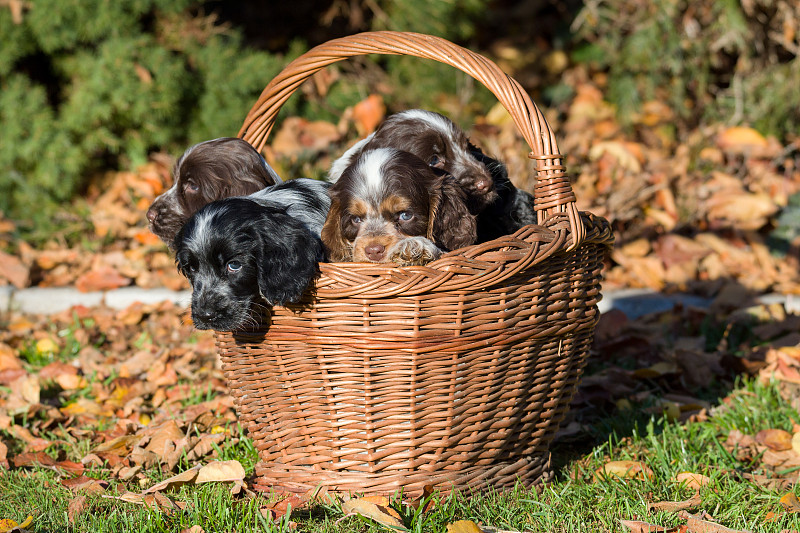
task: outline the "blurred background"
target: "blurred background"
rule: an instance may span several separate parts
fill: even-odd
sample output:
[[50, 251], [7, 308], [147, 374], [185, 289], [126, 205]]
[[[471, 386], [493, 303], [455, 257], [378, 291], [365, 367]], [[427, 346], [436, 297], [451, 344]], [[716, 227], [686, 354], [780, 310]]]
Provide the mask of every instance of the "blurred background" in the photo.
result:
[[[291, 2], [160, 0], [3, 0], [0, 7], [0, 282], [22, 287], [76, 284], [85, 291], [125, 286], [186, 288], [164, 246], [148, 232], [143, 214], [152, 199], [171, 184], [171, 165], [189, 144], [212, 138], [236, 135], [249, 108], [272, 77], [292, 59], [323, 41], [363, 31], [391, 29], [439, 35], [491, 58], [524, 86], [556, 131], [581, 207], [611, 220], [619, 244], [609, 261], [606, 285], [688, 290], [715, 296], [731, 281], [750, 291], [797, 293], [800, 226], [800, 27], [800, 4], [793, 0], [486, 0], [295, 0]], [[372, 129], [385, 114], [416, 106], [444, 113], [463, 126], [484, 150], [506, 161], [516, 185], [532, 189], [526, 146], [493, 95], [468, 76], [435, 62], [406, 57], [368, 56], [340, 62], [312, 77], [283, 108], [264, 154], [284, 178], [324, 176], [333, 158]]]

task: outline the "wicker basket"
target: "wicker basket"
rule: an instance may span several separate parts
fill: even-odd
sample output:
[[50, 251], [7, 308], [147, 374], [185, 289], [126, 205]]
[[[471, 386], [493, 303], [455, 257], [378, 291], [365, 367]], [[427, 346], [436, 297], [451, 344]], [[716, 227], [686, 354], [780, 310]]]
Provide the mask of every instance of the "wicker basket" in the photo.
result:
[[420, 493], [426, 484], [445, 490], [510, 485], [518, 479], [530, 484], [550, 478], [548, 447], [569, 406], [590, 346], [597, 318], [603, 256], [614, 241], [606, 220], [579, 211], [551, 129], [521, 87], [489, 60], [437, 37], [410, 33], [372, 32], [326, 42], [296, 59], [271, 81], [247, 117], [239, 135], [261, 150], [281, 106], [301, 83], [323, 67], [349, 57], [371, 53], [402, 54], [441, 61], [468, 73], [488, 87], [510, 113], [532, 151], [529, 157], [535, 161], [535, 194], [539, 223], [500, 239], [454, 251], [423, 267], [344, 263], [321, 263], [321, 276], [300, 306], [275, 308], [256, 330], [216, 333], [226, 376], [240, 417], [259, 451], [256, 488], [303, 492], [322, 485], [331, 490], [370, 493]]

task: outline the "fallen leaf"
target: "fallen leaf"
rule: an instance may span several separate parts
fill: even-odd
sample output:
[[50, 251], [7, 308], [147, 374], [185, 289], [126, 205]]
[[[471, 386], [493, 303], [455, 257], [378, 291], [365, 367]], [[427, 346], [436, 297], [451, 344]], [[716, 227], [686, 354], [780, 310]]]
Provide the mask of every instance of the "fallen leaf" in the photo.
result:
[[197, 474], [195, 481], [196, 484], [218, 481], [219, 482], [240, 481], [244, 479], [245, 475], [244, 469], [237, 459], [228, 461], [218, 461], [212, 462], [202, 467]]
[[55, 460], [44, 452], [37, 452], [35, 453], [24, 453], [17, 455], [12, 458], [13, 463], [17, 468], [25, 466], [51, 466], [55, 465]]
[[75, 282], [75, 286], [79, 291], [84, 292], [105, 291], [115, 289], [129, 285], [132, 280], [119, 274], [117, 270], [109, 266], [100, 266], [96, 269], [85, 273], [78, 277]]
[[375, 94], [371, 94], [365, 99], [357, 103], [353, 108], [353, 116], [359, 135], [363, 137], [373, 132], [383, 119], [386, 111], [386, 109], [382, 96]]
[[784, 430], [778, 429], [768, 429], [760, 431], [756, 434], [756, 442], [776, 451], [782, 451], [792, 449], [792, 434]]
[[686, 520], [687, 533], [752, 533], [746, 530], [734, 530], [710, 521], [701, 519], [700, 517], [684, 511], [680, 511], [678, 515], [681, 518]]
[[669, 528], [641, 521], [620, 520], [621, 525], [631, 530], [632, 533], [670, 533], [679, 531], [679, 528]]
[[653, 473], [651, 469], [641, 462], [626, 460], [621, 461], [613, 461], [609, 462], [597, 469], [594, 476], [596, 480], [609, 479], [614, 477], [625, 479], [637, 479], [641, 480], [653, 478]]
[[93, 453], [104, 453], [121, 456], [125, 456], [128, 455], [135, 445], [142, 439], [142, 435], [123, 435], [107, 442], [103, 443], [94, 448]]
[[720, 148], [736, 152], [740, 152], [755, 148], [763, 148], [767, 146], [767, 140], [757, 131], [748, 127], [731, 127], [722, 131], [717, 138], [717, 143]]
[[696, 490], [709, 484], [711, 480], [709, 477], [699, 474], [688, 472], [681, 472], [674, 477], [676, 482], [685, 484], [687, 488], [694, 489]]
[[91, 494], [99, 494], [105, 491], [105, 488], [109, 486], [109, 482], [88, 477], [82, 474], [81, 476], [74, 478], [62, 480], [61, 484], [75, 493], [79, 491], [84, 491]]
[[18, 524], [17, 522], [11, 519], [0, 519], [0, 533], [7, 533], [16, 530], [23, 530], [31, 524], [33, 520], [33, 516], [29, 515], [23, 522]]
[[447, 524], [446, 527], [446, 533], [483, 533], [481, 529], [474, 521], [468, 520], [460, 520], [455, 522]]
[[648, 510], [653, 511], [659, 511], [674, 512], [700, 506], [702, 502], [699, 492], [697, 492], [690, 498], [686, 500], [677, 502], [673, 501], [668, 501], [656, 502], [648, 504]]
[[149, 494], [160, 491], [178, 488], [183, 485], [194, 482], [202, 465], [198, 465], [186, 471], [171, 477], [145, 490], [142, 494]]
[[403, 528], [404, 526], [399, 514], [394, 509], [381, 505], [372, 502], [370, 497], [347, 500], [349, 501], [342, 503], [342, 510], [346, 515], [357, 514], [371, 519], [383, 525], [391, 527]]
[[0, 279], [6, 280], [19, 289], [25, 288], [28, 284], [29, 278], [29, 270], [20, 259], [0, 250]]
[[70, 524], [74, 524], [76, 518], [86, 509], [87, 505], [87, 496], [83, 495], [79, 495], [71, 500], [68, 506], [67, 512], [68, 520]]
[[780, 498], [780, 504], [788, 511], [792, 513], [796, 513], [800, 512], [800, 502], [795, 494], [790, 492]]

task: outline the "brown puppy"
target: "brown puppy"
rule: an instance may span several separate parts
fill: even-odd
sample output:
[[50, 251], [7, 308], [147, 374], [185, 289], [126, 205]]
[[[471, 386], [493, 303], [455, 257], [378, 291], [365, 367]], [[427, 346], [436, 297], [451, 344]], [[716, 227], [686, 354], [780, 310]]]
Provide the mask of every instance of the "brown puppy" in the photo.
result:
[[156, 198], [148, 210], [146, 215], [152, 232], [170, 247], [177, 233], [190, 217], [202, 207], [216, 200], [234, 196], [244, 196], [283, 181], [249, 143], [239, 138], [219, 138], [194, 145], [187, 149], [178, 160], [173, 171], [174, 182], [171, 188]]

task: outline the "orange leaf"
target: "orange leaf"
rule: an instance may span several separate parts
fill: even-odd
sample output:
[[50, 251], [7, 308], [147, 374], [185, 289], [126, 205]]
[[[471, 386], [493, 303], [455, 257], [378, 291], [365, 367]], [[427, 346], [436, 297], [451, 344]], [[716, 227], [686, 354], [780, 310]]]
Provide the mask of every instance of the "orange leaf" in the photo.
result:
[[792, 449], [792, 434], [786, 431], [779, 429], [768, 429], [757, 432], [756, 438], [756, 442], [776, 451], [782, 451]]
[[632, 533], [666, 533], [677, 532], [680, 528], [669, 528], [641, 521], [620, 520], [621, 525], [631, 530]]
[[368, 497], [364, 498], [352, 499], [346, 502], [342, 506], [342, 510], [347, 514], [357, 514], [371, 519], [383, 525], [391, 527], [404, 528], [403, 523], [399, 515], [395, 510], [385, 506], [374, 503], [370, 500], [388, 501], [382, 497]]
[[595, 480], [619, 478], [628, 479], [637, 479], [641, 480], [653, 478], [653, 471], [647, 466], [641, 462], [626, 460], [622, 461], [611, 461], [596, 470], [595, 475]]
[[383, 99], [380, 95], [372, 94], [365, 99], [357, 103], [353, 109], [353, 116], [356, 127], [360, 135], [365, 136], [373, 132], [383, 119], [385, 115], [386, 109]]

